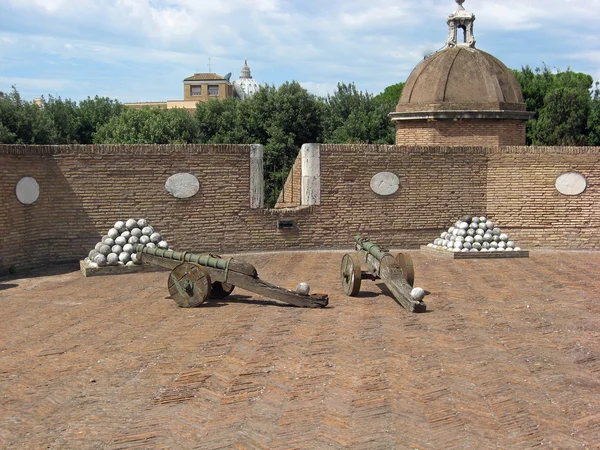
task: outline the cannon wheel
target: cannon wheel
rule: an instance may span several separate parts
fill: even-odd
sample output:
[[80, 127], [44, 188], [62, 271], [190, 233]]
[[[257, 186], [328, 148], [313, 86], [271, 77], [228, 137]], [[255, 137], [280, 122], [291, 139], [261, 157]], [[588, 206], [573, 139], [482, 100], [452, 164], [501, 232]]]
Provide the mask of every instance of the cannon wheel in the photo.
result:
[[356, 254], [345, 254], [342, 260], [341, 267], [341, 282], [345, 293], [349, 296], [356, 296], [360, 290], [361, 282], [361, 271], [360, 260]]
[[189, 263], [182, 263], [173, 269], [168, 280], [168, 287], [171, 297], [180, 307], [187, 308], [196, 307], [200, 305], [209, 297], [211, 289], [211, 283], [210, 276], [206, 270], [200, 265]]
[[213, 282], [211, 287], [211, 291], [209, 297], [211, 299], [215, 299], [217, 300], [225, 298], [231, 294], [235, 287], [235, 286], [227, 283], [221, 282]]
[[396, 263], [401, 270], [403, 275], [407, 282], [411, 287], [414, 287], [414, 267], [412, 259], [410, 255], [402, 254], [404, 253], [399, 253], [396, 257]]

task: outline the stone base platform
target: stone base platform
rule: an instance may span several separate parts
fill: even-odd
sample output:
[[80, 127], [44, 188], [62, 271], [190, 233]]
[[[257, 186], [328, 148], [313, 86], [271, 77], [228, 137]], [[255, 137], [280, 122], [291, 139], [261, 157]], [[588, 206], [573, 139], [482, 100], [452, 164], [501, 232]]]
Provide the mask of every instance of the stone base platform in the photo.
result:
[[128, 266], [119, 266], [91, 267], [82, 260], [80, 260], [80, 269], [84, 277], [130, 274], [144, 272], [154, 272], [167, 271], [169, 270], [158, 266], [144, 264], [127, 267]]
[[452, 252], [444, 250], [432, 248], [424, 245], [420, 247], [420, 249], [429, 253], [434, 254], [440, 257], [450, 259], [496, 259], [519, 258], [529, 258], [529, 251], [525, 251], [491, 252]]

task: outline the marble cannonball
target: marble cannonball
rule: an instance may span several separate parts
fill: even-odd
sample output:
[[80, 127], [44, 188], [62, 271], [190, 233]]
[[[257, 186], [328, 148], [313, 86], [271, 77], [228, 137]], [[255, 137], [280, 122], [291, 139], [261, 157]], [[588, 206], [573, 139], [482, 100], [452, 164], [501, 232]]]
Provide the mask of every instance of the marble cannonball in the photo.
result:
[[144, 245], [146, 245], [150, 243], [150, 239], [149, 236], [145, 235], [144, 235], [139, 238], [139, 244]]
[[305, 296], [309, 295], [310, 290], [310, 286], [306, 283], [304, 282], [302, 282], [298, 284], [296, 288], [296, 292], [301, 295], [305, 295]]
[[123, 252], [126, 253], [131, 254], [133, 251], [133, 245], [129, 244], [125, 244], [123, 247]]
[[142, 229], [147, 226], [148, 226], [148, 221], [146, 219], [142, 218], [137, 221], [137, 227], [141, 229]]
[[132, 261], [128, 261], [125, 265], [127, 267], [132, 267], [136, 264]]
[[500, 236], [501, 232], [502, 231], [498, 228], [496, 227], [492, 229], [492, 234], [495, 236]]
[[104, 244], [104, 246], [103, 244], [98, 252], [105, 256], [109, 254], [111, 250], [111, 246], [110, 248], [109, 246]]
[[157, 247], [163, 249], [168, 249], [168, 243], [166, 241], [162, 240], [158, 242]]
[[419, 302], [423, 300], [425, 296], [425, 291], [421, 288], [418, 287], [413, 289], [412, 288], [411, 295], [413, 298], [414, 299]]
[[138, 257], [136, 252], [131, 255], [131, 261], [135, 264], [141, 264], [141, 262]]
[[131, 235], [139, 238], [140, 237], [143, 235], [142, 230], [139, 228], [135, 228], [130, 231]]
[[130, 254], [125, 252], [122, 252], [118, 257], [120, 262], [125, 263], [129, 262], [131, 259]]
[[103, 242], [98, 242], [95, 246], [94, 250], [95, 249], [97, 251], [99, 251], [100, 248], [103, 244]]
[[123, 246], [127, 243], [127, 239], [122, 236], [118, 236], [114, 241], [116, 245]]
[[107, 234], [110, 238], [115, 239], [120, 235], [119, 231], [114, 228], [111, 228], [108, 232]]
[[118, 255], [123, 251], [122, 247], [119, 245], [114, 245], [111, 250], [112, 252]]
[[138, 227], [137, 222], [137, 221], [133, 219], [128, 219], [126, 223], [126, 226], [128, 230], [131, 230]]
[[507, 245], [507, 249], [508, 248], [514, 249], [515, 247], [515, 243], [512, 241], [508, 241], [506, 245]]
[[494, 229], [494, 225], [493, 222], [488, 220], [488, 221], [485, 222], [485, 226], [488, 230], [492, 230]]
[[121, 233], [121, 237], [125, 238], [127, 241], [131, 236], [131, 232], [128, 230], [126, 230]]
[[100, 254], [99, 251], [95, 250], [91, 250], [88, 255], [88, 258], [93, 261], [96, 255]]
[[150, 241], [153, 243], [158, 244], [162, 239], [161, 235], [160, 234], [155, 232], [150, 235]]
[[101, 242], [105, 245], [107, 245], [111, 247], [114, 245], [115, 245], [115, 240], [113, 238], [107, 237]]
[[118, 264], [119, 260], [119, 258], [117, 254], [115, 253], [110, 253], [107, 257], [107, 264], [110, 266], [114, 266]]
[[503, 233], [504, 234], [500, 234], [499, 237], [500, 241], [507, 242], [508, 242], [508, 235]]
[[156, 248], [156, 244], [155, 244], [151, 242], [150, 241], [147, 245], [146, 243], [146, 247], [149, 248]]
[[135, 245], [139, 243], [139, 238], [135, 236], [131, 236], [128, 241], [128, 244]]
[[102, 267], [106, 266], [107, 262], [106, 256], [102, 254], [97, 254], [93, 260], [93, 262], [99, 266], [100, 267]]
[[114, 226], [115, 229], [120, 233], [121, 233], [126, 230], [126, 227], [125, 222], [121, 221], [117, 221]]
[[142, 229], [142, 234], [146, 236], [151, 236], [154, 231], [152, 227], [148, 226], [147, 226]]

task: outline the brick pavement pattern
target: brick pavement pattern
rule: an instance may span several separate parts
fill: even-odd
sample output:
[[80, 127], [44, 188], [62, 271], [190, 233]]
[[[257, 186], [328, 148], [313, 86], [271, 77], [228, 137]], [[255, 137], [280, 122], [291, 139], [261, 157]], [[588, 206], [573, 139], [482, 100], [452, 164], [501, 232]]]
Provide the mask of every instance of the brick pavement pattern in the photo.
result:
[[0, 449], [127, 449], [134, 448], [261, 449], [318, 448], [385, 449], [460, 449], [597, 448], [600, 438], [600, 253], [533, 251], [529, 260], [448, 260], [415, 251], [416, 285], [427, 289], [428, 314], [408, 314], [382, 291], [381, 284], [365, 280], [358, 299], [344, 296], [339, 283], [340, 252], [247, 255], [242, 258], [256, 265], [261, 278], [293, 289], [299, 281], [309, 281], [314, 291], [330, 293], [330, 306], [325, 309], [303, 309], [280, 305], [238, 289], [224, 301], [210, 303], [196, 309], [181, 309], [167, 297], [167, 272], [86, 278], [69, 265], [21, 277], [0, 278]]

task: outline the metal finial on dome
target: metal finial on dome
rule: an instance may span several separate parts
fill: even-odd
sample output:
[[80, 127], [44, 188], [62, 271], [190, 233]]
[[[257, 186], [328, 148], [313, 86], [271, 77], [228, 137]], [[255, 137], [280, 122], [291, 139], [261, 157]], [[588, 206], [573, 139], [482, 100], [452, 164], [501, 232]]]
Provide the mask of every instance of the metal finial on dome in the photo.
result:
[[[467, 47], [474, 48], [476, 42], [473, 31], [473, 27], [475, 19], [475, 15], [466, 11], [463, 6], [464, 0], [455, 0], [458, 5], [458, 7], [455, 12], [448, 17], [447, 21], [449, 28], [449, 36], [446, 45], [447, 48], [460, 47]], [[458, 42], [458, 30], [461, 29], [464, 33], [464, 37], [463, 42]]]

